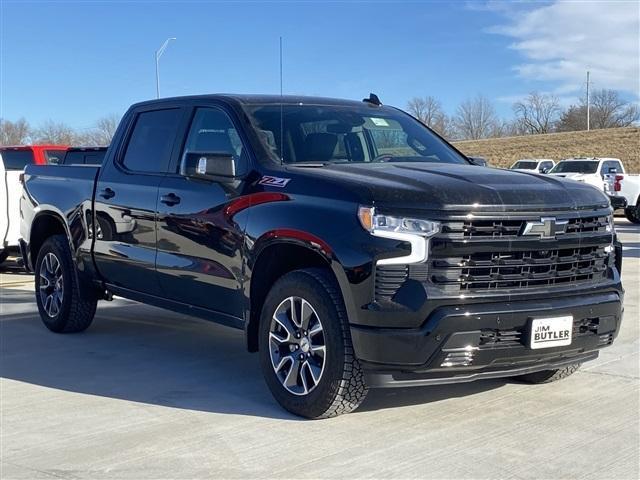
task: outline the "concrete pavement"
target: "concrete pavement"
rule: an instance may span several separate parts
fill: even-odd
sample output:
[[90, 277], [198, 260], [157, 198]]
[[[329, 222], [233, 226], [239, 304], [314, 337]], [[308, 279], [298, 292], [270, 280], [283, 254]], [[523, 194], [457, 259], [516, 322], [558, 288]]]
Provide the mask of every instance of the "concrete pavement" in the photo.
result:
[[275, 403], [262, 379], [257, 356], [246, 353], [240, 332], [120, 299], [101, 304], [93, 326], [83, 335], [54, 335], [41, 326], [33, 296], [32, 278], [15, 270], [2, 273], [0, 340], [0, 478], [127, 478], [563, 478], [639, 478], [640, 425], [639, 308], [640, 284], [640, 228], [617, 218], [618, 230], [626, 246], [623, 276], [626, 289], [625, 320], [617, 342], [574, 375], [558, 383], [534, 386], [508, 381], [485, 381], [462, 385], [372, 391], [362, 407], [353, 414], [322, 421], [304, 421], [288, 414]]

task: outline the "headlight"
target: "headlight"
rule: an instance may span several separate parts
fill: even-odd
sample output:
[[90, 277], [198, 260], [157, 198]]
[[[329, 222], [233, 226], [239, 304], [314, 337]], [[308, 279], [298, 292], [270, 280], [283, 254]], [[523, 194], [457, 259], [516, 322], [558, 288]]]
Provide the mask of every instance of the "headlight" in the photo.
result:
[[411, 264], [424, 262], [428, 257], [429, 238], [436, 234], [440, 231], [440, 222], [427, 220], [376, 214], [374, 207], [359, 207], [358, 215], [361, 225], [374, 236], [408, 242], [411, 246], [411, 255], [378, 260], [377, 265]]

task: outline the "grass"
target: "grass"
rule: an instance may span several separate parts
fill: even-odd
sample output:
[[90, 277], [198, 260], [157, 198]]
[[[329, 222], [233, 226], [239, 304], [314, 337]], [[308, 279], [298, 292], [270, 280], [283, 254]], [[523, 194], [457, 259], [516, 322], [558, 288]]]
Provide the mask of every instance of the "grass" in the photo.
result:
[[568, 157], [612, 157], [621, 159], [628, 173], [640, 173], [640, 127], [626, 127], [620, 128], [585, 131], [486, 139], [473, 141], [464, 141], [454, 142], [455, 146], [465, 154], [475, 156], [481, 156], [487, 159], [491, 166], [508, 167], [517, 160], [525, 158], [550, 158], [557, 161]]

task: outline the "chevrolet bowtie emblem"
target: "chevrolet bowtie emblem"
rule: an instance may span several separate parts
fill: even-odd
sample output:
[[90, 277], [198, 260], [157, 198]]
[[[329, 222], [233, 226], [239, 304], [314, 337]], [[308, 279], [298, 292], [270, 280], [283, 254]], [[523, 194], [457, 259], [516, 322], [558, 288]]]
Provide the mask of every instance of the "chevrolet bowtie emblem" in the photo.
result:
[[568, 223], [568, 220], [558, 220], [554, 217], [543, 217], [538, 221], [530, 221], [526, 223], [521, 234], [523, 236], [530, 236], [537, 235], [542, 239], [547, 239], [554, 238], [558, 235], [564, 234]]

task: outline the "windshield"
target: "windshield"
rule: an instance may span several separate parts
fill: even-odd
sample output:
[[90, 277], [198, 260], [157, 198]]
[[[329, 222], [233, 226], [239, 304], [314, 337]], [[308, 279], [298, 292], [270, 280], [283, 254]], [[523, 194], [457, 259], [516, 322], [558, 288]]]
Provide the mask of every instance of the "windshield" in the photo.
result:
[[598, 161], [560, 161], [549, 173], [572, 173], [591, 174], [596, 173], [598, 165]]
[[518, 161], [510, 168], [514, 169], [518, 169], [535, 170], [537, 166], [537, 162], [535, 161]]
[[[349, 163], [401, 161], [418, 161], [444, 163], [469, 164], [467, 160], [425, 127], [411, 117], [394, 109], [367, 105], [359, 106], [294, 105], [263, 104], [244, 106], [264, 145], [276, 161], [281, 159], [281, 142], [285, 145], [283, 159], [285, 163], [315, 162]], [[281, 122], [284, 126], [284, 133], [281, 137]]]

